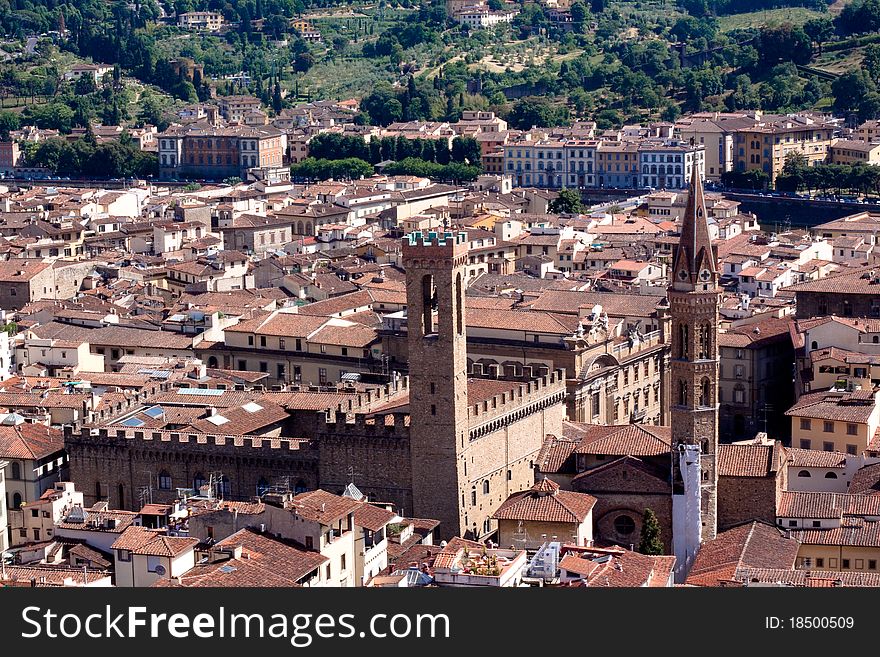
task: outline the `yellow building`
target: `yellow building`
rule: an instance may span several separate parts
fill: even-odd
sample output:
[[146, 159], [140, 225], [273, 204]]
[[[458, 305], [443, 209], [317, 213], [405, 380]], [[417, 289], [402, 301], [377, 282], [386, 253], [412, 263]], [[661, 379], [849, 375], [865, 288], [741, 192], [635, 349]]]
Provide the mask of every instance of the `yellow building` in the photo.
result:
[[765, 115], [751, 126], [737, 131], [735, 136], [734, 151], [735, 171], [744, 171], [758, 169], [770, 175], [772, 183], [781, 172], [787, 155], [800, 152], [811, 166], [825, 162], [830, 148], [834, 140], [835, 126], [818, 117], [803, 114], [789, 116]]
[[880, 558], [880, 498], [874, 495], [821, 492], [796, 492], [786, 491], [780, 495], [777, 506], [777, 526], [790, 532], [792, 537], [800, 543], [795, 568], [834, 571], [859, 571], [878, 572]]
[[850, 165], [861, 164], [871, 164], [876, 165], [880, 164], [880, 143], [874, 143], [866, 141], [847, 140], [841, 139], [835, 141], [830, 150], [830, 161], [835, 164], [846, 164]]
[[880, 408], [877, 403], [878, 392], [869, 389], [850, 392], [822, 391], [803, 395], [785, 414], [792, 419], [792, 446], [804, 449], [820, 449], [826, 451], [837, 451], [855, 455], [863, 453], [874, 439], [880, 424]]

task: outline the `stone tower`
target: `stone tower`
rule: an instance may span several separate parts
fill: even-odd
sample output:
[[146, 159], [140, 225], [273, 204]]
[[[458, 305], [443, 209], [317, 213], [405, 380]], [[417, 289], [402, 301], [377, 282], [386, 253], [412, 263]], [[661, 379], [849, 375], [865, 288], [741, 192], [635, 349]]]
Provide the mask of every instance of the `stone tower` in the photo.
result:
[[[717, 332], [721, 294], [717, 256], [710, 239], [703, 189], [698, 169], [694, 166], [688, 200], [682, 224], [680, 241], [674, 252], [668, 292], [669, 310], [671, 318], [671, 351], [669, 393], [672, 440], [673, 533], [695, 538], [697, 545], [690, 545], [686, 554], [676, 554], [686, 570], [700, 541], [715, 538], [717, 526], [717, 481], [716, 458], [718, 442], [717, 424], [718, 420], [717, 389], [719, 364]], [[687, 501], [696, 499], [696, 480], [700, 489], [699, 504]], [[698, 459], [699, 468], [685, 466]]]
[[440, 520], [439, 535], [446, 537], [465, 534], [465, 522], [459, 502], [467, 493], [465, 454], [468, 444], [467, 357], [464, 274], [468, 250], [467, 233], [437, 232], [415, 232], [403, 238], [403, 265], [406, 271], [409, 378], [411, 424], [410, 443], [412, 469], [413, 509], [415, 516]]

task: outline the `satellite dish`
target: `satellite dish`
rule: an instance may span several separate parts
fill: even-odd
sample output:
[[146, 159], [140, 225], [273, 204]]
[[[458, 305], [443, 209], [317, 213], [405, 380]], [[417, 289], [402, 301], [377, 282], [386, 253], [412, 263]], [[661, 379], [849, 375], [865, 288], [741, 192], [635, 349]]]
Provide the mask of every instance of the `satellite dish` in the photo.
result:
[[161, 564], [156, 566], [154, 572], [158, 575], [163, 577], [166, 573], [166, 568]]

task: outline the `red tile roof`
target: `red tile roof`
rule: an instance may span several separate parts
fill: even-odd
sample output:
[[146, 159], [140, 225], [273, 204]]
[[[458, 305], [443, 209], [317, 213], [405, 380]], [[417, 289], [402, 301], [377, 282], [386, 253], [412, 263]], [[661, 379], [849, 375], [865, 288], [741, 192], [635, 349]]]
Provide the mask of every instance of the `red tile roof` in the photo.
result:
[[720, 533], [713, 539], [703, 542], [687, 578], [687, 584], [698, 586], [719, 586], [721, 582], [731, 580], [738, 568], [749, 566], [763, 568], [793, 569], [799, 548], [798, 541], [785, 536], [782, 530], [766, 523], [755, 521], [741, 525]]
[[594, 497], [587, 494], [561, 490], [558, 484], [545, 478], [527, 490], [511, 494], [495, 512], [492, 517], [499, 520], [517, 520], [539, 522], [583, 523], [598, 500]]
[[243, 529], [215, 544], [215, 548], [229, 548], [242, 547], [242, 559], [235, 558], [197, 565], [179, 578], [159, 580], [154, 586], [165, 587], [220, 587], [231, 588], [254, 587], [295, 587], [303, 585], [301, 580], [330, 560], [316, 552], [306, 550], [288, 541], [271, 537], [251, 529]]

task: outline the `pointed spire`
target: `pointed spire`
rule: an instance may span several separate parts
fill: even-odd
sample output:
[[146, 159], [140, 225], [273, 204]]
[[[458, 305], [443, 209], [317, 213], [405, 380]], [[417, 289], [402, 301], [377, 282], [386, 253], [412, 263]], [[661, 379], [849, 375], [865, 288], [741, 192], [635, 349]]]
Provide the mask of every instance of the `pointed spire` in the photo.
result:
[[[692, 170], [692, 176], [687, 203], [683, 217], [680, 239], [673, 266], [673, 284], [691, 284], [715, 282], [719, 273], [715, 254], [712, 248], [703, 188], [698, 166], [694, 163]], [[710, 276], [700, 274], [707, 270]]]

